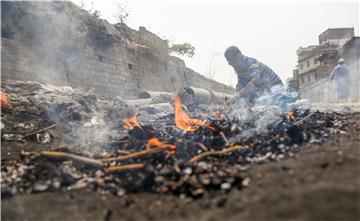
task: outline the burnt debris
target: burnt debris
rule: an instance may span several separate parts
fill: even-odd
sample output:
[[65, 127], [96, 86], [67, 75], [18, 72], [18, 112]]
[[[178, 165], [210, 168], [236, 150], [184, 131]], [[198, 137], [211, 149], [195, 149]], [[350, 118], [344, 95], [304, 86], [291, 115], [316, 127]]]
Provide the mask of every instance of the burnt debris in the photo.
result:
[[[217, 203], [221, 207], [226, 201], [226, 194], [234, 188], [241, 188], [248, 185], [250, 180], [244, 172], [253, 164], [279, 160], [285, 157], [294, 155], [304, 143], [326, 142], [330, 135], [343, 133], [346, 128], [353, 125], [346, 124], [345, 115], [338, 113], [311, 112], [298, 109], [287, 112], [276, 113], [276, 120], [264, 125], [258, 111], [249, 109], [246, 117], [230, 116], [220, 112], [192, 113], [185, 111], [180, 103], [174, 105], [175, 110], [152, 115], [151, 119], [144, 119], [150, 116], [146, 113], [133, 114], [140, 111], [133, 106], [131, 111], [91, 95], [83, 95], [79, 92], [62, 88], [45, 89], [41, 84], [16, 83], [16, 87], [22, 87], [30, 90], [15, 91], [14, 84], [9, 84], [4, 87], [12, 103], [10, 109], [2, 112], [2, 121], [5, 126], [2, 130], [3, 145], [10, 148], [14, 145], [19, 146], [18, 158], [4, 159], [1, 168], [2, 197], [9, 197], [13, 195], [49, 191], [69, 191], [85, 188], [105, 194], [123, 195], [129, 193], [145, 191], [162, 194], [175, 194], [181, 197], [191, 197], [195, 199], [205, 195], [218, 198]], [[2, 149], [3, 154], [7, 149]]]

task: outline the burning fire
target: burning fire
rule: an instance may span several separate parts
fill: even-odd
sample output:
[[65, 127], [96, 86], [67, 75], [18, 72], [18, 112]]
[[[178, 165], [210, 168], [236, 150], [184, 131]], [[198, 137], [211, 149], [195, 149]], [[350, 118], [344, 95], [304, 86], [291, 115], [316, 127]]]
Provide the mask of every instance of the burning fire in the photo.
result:
[[294, 112], [291, 111], [287, 113], [287, 117], [289, 121], [294, 121], [295, 119], [295, 117]]
[[134, 126], [135, 126], [141, 129], [142, 130], [143, 130], [142, 126], [137, 122], [136, 117], [138, 115], [135, 115], [130, 118], [127, 118], [123, 119], [124, 124], [125, 122], [124, 128], [128, 130], [130, 130], [134, 128]]
[[190, 118], [187, 114], [183, 111], [181, 102], [179, 96], [175, 96], [174, 98], [175, 104], [175, 122], [177, 127], [187, 132], [192, 132], [198, 130], [199, 127], [202, 126], [206, 127], [211, 130], [214, 131], [216, 131], [217, 130], [213, 127], [207, 124], [203, 121], [199, 119]]
[[173, 154], [177, 153], [176, 152], [176, 146], [171, 144], [166, 144], [162, 142], [156, 138], [151, 138], [150, 140], [149, 138], [147, 145], [149, 148], [158, 147], [169, 147], [171, 149], [170, 153]]

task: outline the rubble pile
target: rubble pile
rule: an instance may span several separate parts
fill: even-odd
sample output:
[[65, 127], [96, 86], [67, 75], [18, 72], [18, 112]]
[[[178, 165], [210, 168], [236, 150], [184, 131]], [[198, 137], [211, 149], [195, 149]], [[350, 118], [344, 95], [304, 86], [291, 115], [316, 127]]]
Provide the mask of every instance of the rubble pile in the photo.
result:
[[174, 97], [174, 104], [168, 104], [156, 111], [137, 107], [120, 98], [116, 98], [112, 101], [100, 100], [96, 95], [84, 93], [67, 87], [58, 87], [31, 82], [7, 82], [3, 87], [11, 102], [10, 108], [2, 112], [2, 121], [5, 126], [2, 130], [3, 145], [9, 147], [16, 144], [20, 147], [17, 151], [19, 159], [2, 161], [1, 170], [2, 196], [47, 191], [69, 191], [85, 188], [105, 194], [123, 195], [128, 193], [144, 191], [163, 194], [170, 193], [185, 197], [199, 198], [205, 195], [215, 198], [219, 207], [226, 202], [226, 195], [233, 188], [240, 188], [249, 185], [250, 179], [244, 173], [252, 164], [279, 160], [287, 156], [294, 156], [304, 143], [323, 143], [333, 134], [345, 133], [344, 129], [353, 125], [345, 122], [346, 116], [339, 113], [330, 113], [312, 112], [308, 109], [302, 109], [295, 105], [291, 111], [284, 112], [273, 107], [257, 107], [233, 114], [224, 111], [192, 112], [184, 108], [179, 97]]

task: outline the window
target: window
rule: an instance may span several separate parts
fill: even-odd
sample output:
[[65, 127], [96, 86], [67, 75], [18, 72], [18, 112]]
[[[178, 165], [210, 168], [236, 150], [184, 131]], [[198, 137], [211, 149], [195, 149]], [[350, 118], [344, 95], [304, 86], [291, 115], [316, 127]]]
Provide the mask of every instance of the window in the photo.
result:
[[317, 80], [318, 78], [317, 73], [314, 74], [314, 79]]
[[303, 63], [300, 64], [300, 68], [302, 71], [303, 67]]
[[310, 65], [310, 61], [307, 61], [307, 67], [311, 66]]
[[310, 74], [306, 77], [308, 77], [308, 82], [312, 81], [311, 80], [311, 75]]
[[301, 83], [304, 83], [304, 78], [305, 77], [301, 76]]
[[317, 63], [317, 62], [316, 58], [314, 58], [313, 63], [315, 66]]
[[128, 64], [128, 70], [132, 70], [133, 69], [133, 65], [132, 64]]

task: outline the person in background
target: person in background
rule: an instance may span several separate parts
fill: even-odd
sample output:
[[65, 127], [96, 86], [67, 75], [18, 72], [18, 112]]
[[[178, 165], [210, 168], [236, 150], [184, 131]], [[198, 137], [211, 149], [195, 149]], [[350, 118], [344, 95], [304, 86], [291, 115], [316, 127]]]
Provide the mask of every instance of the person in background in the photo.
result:
[[257, 98], [259, 98], [265, 91], [269, 91], [271, 87], [278, 85], [283, 85], [282, 81], [274, 71], [269, 67], [253, 58], [248, 57], [242, 54], [240, 50], [235, 46], [231, 46], [226, 49], [225, 54], [224, 54], [229, 64], [229, 65], [233, 67], [238, 77], [238, 82], [236, 86], [236, 90], [238, 93], [236, 97], [245, 99], [249, 104], [254, 104]]
[[350, 82], [350, 73], [348, 68], [345, 64], [344, 58], [340, 58], [338, 61], [338, 65], [333, 69], [330, 75], [330, 80], [335, 82], [336, 94], [338, 101], [345, 102], [346, 102], [349, 94]]

